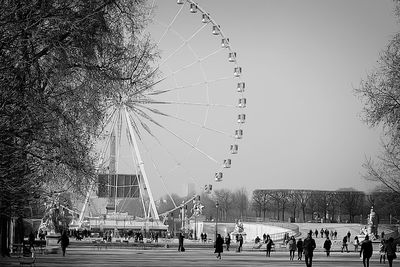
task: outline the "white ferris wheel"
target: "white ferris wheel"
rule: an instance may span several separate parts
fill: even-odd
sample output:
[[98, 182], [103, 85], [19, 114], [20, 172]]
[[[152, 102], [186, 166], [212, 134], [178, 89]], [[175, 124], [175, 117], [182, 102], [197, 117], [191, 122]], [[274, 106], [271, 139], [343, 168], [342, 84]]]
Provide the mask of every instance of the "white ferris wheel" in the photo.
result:
[[[140, 207], [145, 218], [159, 219], [156, 201], [161, 196], [170, 198], [177, 209], [182, 203], [175, 203], [171, 195], [175, 193], [182, 193], [183, 188], [192, 188], [198, 193], [215, 189], [218, 183], [228, 181], [236, 163], [235, 156], [240, 150], [240, 142], [243, 136], [243, 127], [246, 120], [246, 109], [245, 83], [243, 79], [242, 70], [229, 38], [210, 14], [197, 3], [191, 0], [152, 0], [150, 15], [152, 21], [148, 28], [152, 40], [157, 46], [160, 56], [153, 66], [156, 77], [151, 86], [139, 90], [135, 97], [123, 97], [110, 108], [105, 131], [107, 135], [102, 143], [100, 168], [108, 177], [106, 189], [109, 197], [114, 197], [115, 212], [124, 206], [126, 196], [138, 196], [141, 200]], [[83, 218], [84, 209], [92, 197], [89, 193], [80, 217]], [[140, 177], [135, 183], [132, 177]]]

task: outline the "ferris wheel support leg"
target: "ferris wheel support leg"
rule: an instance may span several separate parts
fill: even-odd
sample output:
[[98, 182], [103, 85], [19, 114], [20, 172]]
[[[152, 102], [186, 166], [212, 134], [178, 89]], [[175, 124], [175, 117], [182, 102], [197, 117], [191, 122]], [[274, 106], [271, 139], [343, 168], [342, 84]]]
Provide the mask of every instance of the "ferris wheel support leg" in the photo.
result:
[[90, 198], [93, 188], [93, 187], [95, 183], [95, 179], [90, 185], [89, 189], [86, 196], [85, 202], [82, 208], [80, 215], [79, 214], [78, 227], [80, 227], [82, 225], [84, 214]]
[[145, 170], [143, 161], [142, 161], [140, 153], [138, 147], [135, 134], [134, 133], [133, 126], [132, 126], [126, 106], [124, 106], [124, 109], [127, 123], [129, 130], [136, 155], [136, 157], [138, 161], [140, 170], [144, 181], [146, 186], [146, 188], [150, 202], [151, 210], [153, 214], [153, 218], [158, 220], [159, 216], [156, 208], [154, 200]]

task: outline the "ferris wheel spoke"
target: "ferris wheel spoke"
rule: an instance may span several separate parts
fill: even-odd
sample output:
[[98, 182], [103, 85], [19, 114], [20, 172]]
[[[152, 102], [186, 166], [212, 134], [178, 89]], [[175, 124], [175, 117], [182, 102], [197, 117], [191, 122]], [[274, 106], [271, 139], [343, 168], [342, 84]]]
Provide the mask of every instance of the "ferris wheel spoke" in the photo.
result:
[[[149, 150], [145, 144], [141, 139], [140, 141], [141, 143], [144, 148], [144, 150], [149, 158], [151, 162], [156, 173], [160, 179], [162, 184], [163, 188], [170, 198], [174, 206], [176, 207], [176, 204], [171, 195], [169, 191], [166, 186], [166, 183], [165, 178], [160, 171], [158, 166], [153, 158], [150, 153]], [[154, 135], [153, 136], [154, 138]]]
[[[168, 25], [166, 25], [162, 23], [162, 24], [165, 28], [165, 30], [162, 35], [160, 39], [158, 40], [157, 45], [158, 46], [164, 38], [168, 32], [169, 30], [175, 22], [179, 15], [183, 9], [184, 6], [182, 5], [180, 9], [177, 12], [171, 21]], [[155, 20], [156, 23], [160, 23], [159, 21]]]
[[[167, 31], [170, 31], [176, 35], [181, 41], [182, 42], [173, 52], [166, 56], [164, 60], [159, 64], [158, 64], [157, 68], [159, 68], [167, 62], [170, 58], [174, 56], [179, 52], [186, 46], [189, 46], [189, 44], [192, 40], [194, 38], [208, 25], [204, 24], [193, 33], [190, 37], [186, 39], [180, 34], [171, 28], [168, 28], [168, 25], [167, 27]], [[162, 26], [166, 27], [165, 25], [161, 24]]]
[[[152, 137], [157, 143], [167, 154], [175, 163], [175, 167], [171, 168], [167, 173], [166, 175], [162, 175], [156, 162], [152, 156], [152, 154], [149, 150], [145, 143], [141, 138], [140, 141], [145, 150], [146, 153], [152, 162], [153, 167], [155, 170], [158, 176], [161, 180], [164, 189], [168, 195], [174, 205], [174, 207], [178, 207], [172, 197], [172, 196], [167, 188], [166, 184], [166, 180], [165, 178], [168, 174], [172, 173], [174, 169], [179, 168], [177, 167], [184, 169], [185, 171], [191, 175], [188, 176], [193, 177], [190, 173], [184, 166], [181, 162], [177, 160], [177, 159], [171, 151], [165, 146], [163, 144], [155, 135], [151, 134]], [[131, 121], [135, 121], [133, 117], [132, 116], [133, 113], [138, 121], [139, 120], [141, 124], [144, 123], [137, 115], [138, 114], [133, 112], [129, 114], [130, 118]], [[196, 182], [193, 178], [191, 179], [195, 182]]]
[[[157, 95], [166, 93], [178, 90], [187, 89], [202, 85], [209, 84], [226, 80], [230, 80], [233, 78], [229, 77], [221, 77], [223, 78], [219, 78], [211, 80], [203, 81], [187, 85], [177, 86], [160, 90], [150, 91], [145, 95]], [[165, 79], [169, 76], [165, 76], [164, 79]]]
[[218, 164], [218, 161], [215, 159], [213, 157], [202, 150], [195, 145], [188, 141], [184, 138], [179, 135], [170, 129], [160, 124], [158, 125], [171, 134], [184, 143], [210, 160]]
[[[199, 103], [180, 101], [164, 101], [146, 100], [148, 101], [143, 101], [142, 103], [151, 104], [171, 105], [183, 105], [194, 106], [213, 107], [218, 107], [233, 108], [236, 106], [232, 105], [223, 104], [207, 103]], [[141, 101], [140, 99], [137, 103], [141, 103]]]
[[234, 138], [234, 136], [223, 131], [213, 128], [207, 127], [205, 123], [202, 124], [191, 121], [180, 117], [169, 114], [166, 113], [158, 110], [159, 109], [150, 108], [146, 106], [140, 105], [138, 105], [138, 106], [151, 112], [155, 114], [164, 116], [175, 119], [176, 120], [184, 122], [187, 124], [193, 125], [201, 129], [203, 129], [216, 133], [224, 135], [229, 137]]
[[202, 62], [212, 56], [218, 53], [224, 49], [221, 48], [217, 49], [217, 50], [202, 58], [196, 58], [196, 60], [176, 70], [171, 72], [170, 76], [174, 75], [193, 66]]
[[169, 128], [154, 120], [153, 118], [143, 111], [133, 107], [129, 107], [132, 109], [138, 114], [150, 121], [161, 128], [168, 132], [182, 142], [201, 154], [213, 162], [217, 163], [218, 165], [218, 161], [208, 154], [199, 148], [194, 144], [193, 144], [170, 129]]

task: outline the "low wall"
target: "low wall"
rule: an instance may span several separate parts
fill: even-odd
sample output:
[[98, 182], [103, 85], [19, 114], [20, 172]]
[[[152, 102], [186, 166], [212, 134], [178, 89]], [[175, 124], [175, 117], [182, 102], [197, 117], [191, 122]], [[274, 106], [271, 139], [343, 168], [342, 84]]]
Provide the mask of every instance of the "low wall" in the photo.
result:
[[[275, 225], [276, 224], [249, 222], [243, 222], [244, 231], [247, 235], [244, 235], [244, 242], [253, 242], [256, 237], [258, 236], [262, 239], [264, 233], [270, 236], [273, 241], [282, 240], [285, 234], [285, 233], [289, 233], [289, 236], [298, 234], [298, 227], [292, 225], [292, 227], [287, 227], [283, 224]], [[195, 226], [198, 239], [200, 238], [200, 233], [207, 233], [207, 240], [214, 240], [215, 236], [215, 222], [197, 222], [196, 227], [195, 224], [191, 224], [191, 229], [194, 229]], [[218, 232], [221, 236], [225, 236], [229, 233], [233, 232], [235, 228], [235, 223], [218, 222]]]

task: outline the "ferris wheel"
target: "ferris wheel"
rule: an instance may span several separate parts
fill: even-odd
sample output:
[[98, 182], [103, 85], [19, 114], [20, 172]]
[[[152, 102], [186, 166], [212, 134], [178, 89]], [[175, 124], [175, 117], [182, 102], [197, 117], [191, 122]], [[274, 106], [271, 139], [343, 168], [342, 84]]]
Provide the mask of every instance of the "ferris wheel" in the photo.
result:
[[[158, 49], [159, 59], [151, 66], [156, 74], [151, 86], [141, 89], [140, 94], [133, 98], [122, 98], [110, 109], [106, 131], [109, 135], [102, 144], [103, 148], [101, 153], [102, 167], [107, 167], [109, 173], [131, 174], [141, 178], [134, 183], [132, 177], [124, 176], [122, 180], [117, 177], [112, 181], [108, 180], [108, 190], [116, 190], [113, 195], [116, 199], [120, 191], [132, 196], [136, 195], [142, 197], [142, 208], [146, 217], [159, 218], [156, 206], [156, 195], [170, 198], [177, 209], [181, 203], [174, 203], [172, 193], [181, 194], [189, 189], [199, 193], [204, 191], [209, 192], [217, 187], [219, 182], [227, 182], [236, 163], [234, 155], [239, 152], [240, 142], [244, 134], [243, 126], [246, 121], [246, 108], [245, 85], [241, 66], [228, 36], [224, 33], [222, 28], [207, 11], [192, 0], [151, 0], [149, 15], [151, 22], [147, 30]], [[124, 179], [130, 181], [124, 185]], [[136, 187], [131, 186], [136, 182]]]

